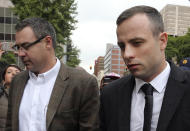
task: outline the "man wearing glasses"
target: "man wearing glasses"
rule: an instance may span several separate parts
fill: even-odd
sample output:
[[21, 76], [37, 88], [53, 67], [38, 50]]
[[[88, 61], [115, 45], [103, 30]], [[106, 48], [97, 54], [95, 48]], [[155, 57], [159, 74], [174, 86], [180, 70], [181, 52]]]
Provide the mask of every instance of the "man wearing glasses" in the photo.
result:
[[55, 131], [57, 130], [62, 131], [95, 131], [98, 127], [98, 117], [99, 102], [97, 82], [94, 77], [83, 71], [71, 68], [63, 64], [55, 57], [56, 37], [55, 31], [52, 25], [42, 18], [29, 18], [22, 21], [16, 25], [16, 43], [13, 48], [17, 51], [19, 56], [25, 65], [27, 70], [22, 73], [13, 79], [12, 86], [10, 93], [7, 123], [7, 131]]

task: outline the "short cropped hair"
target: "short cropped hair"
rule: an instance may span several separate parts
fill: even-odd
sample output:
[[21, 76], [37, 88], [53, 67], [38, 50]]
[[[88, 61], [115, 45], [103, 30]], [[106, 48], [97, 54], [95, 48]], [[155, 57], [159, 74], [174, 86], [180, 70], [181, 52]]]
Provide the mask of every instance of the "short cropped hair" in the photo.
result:
[[18, 23], [15, 27], [16, 32], [18, 32], [22, 30], [26, 27], [28, 26], [31, 27], [34, 32], [35, 35], [38, 40], [40, 38], [48, 35], [51, 36], [54, 50], [56, 47], [56, 33], [54, 28], [51, 23], [50, 23], [46, 20], [42, 18], [34, 17], [30, 18], [27, 18]]
[[148, 18], [150, 21], [152, 27], [151, 28], [152, 32], [154, 37], [158, 36], [161, 32], [164, 32], [164, 27], [163, 20], [161, 14], [154, 8], [149, 6], [145, 6], [143, 5], [141, 6], [137, 6], [127, 9], [120, 14], [116, 22], [117, 26], [118, 26], [124, 21], [128, 19], [137, 14], [145, 14]]

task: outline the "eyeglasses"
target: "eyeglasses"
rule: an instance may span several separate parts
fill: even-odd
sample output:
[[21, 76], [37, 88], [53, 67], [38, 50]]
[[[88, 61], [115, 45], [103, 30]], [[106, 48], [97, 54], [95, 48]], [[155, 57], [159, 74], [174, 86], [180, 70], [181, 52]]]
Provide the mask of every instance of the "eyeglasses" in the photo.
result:
[[28, 48], [38, 43], [47, 36], [43, 36], [41, 37], [35, 41], [31, 43], [23, 43], [19, 45], [15, 44], [12, 48], [16, 51], [23, 50], [28, 50]]

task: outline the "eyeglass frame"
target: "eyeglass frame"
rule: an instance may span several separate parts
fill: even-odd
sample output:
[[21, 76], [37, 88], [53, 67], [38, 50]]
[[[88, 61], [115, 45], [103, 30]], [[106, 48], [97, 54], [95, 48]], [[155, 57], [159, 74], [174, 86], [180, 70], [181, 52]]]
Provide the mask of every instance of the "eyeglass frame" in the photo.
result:
[[23, 48], [24, 50], [28, 50], [28, 48], [38, 43], [47, 36], [43, 36], [41, 37], [35, 41], [30, 43], [26, 43], [26, 42], [19, 45], [15, 44], [12, 48], [16, 51], [22, 50], [20, 49]]

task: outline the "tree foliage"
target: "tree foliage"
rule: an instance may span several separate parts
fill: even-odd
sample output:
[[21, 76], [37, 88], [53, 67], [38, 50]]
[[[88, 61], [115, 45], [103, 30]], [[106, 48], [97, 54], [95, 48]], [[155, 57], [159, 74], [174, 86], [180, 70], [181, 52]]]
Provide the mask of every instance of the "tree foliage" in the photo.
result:
[[166, 50], [166, 55], [167, 59], [172, 59], [172, 57], [177, 57], [177, 60], [178, 62], [182, 59], [186, 57], [190, 57], [190, 29], [188, 29], [188, 31], [186, 35], [182, 36], [175, 37], [169, 36], [168, 40], [168, 44]]
[[[75, 0], [11, 0], [12, 2], [15, 6], [13, 9], [13, 10], [20, 20], [22, 20], [29, 17], [41, 17], [47, 20], [51, 23], [52, 23], [56, 31], [57, 37], [57, 41], [58, 45], [56, 51], [56, 56], [60, 59], [65, 55], [62, 48], [61, 44], [70, 44], [71, 39], [70, 37], [72, 33], [72, 29], [73, 31], [75, 29], [75, 25], [77, 21], [75, 18], [75, 17], [77, 14], [76, 10], [77, 6], [77, 5], [75, 2]], [[76, 55], [76, 58], [78, 58], [78, 49], [74, 48], [70, 50], [75, 53], [74, 54], [70, 53], [67, 53], [71, 55]]]
[[16, 60], [15, 55], [12, 51], [8, 51], [4, 53], [3, 54], [0, 60], [2, 62], [4, 62], [8, 64], [16, 64]]
[[79, 65], [80, 61], [80, 59], [79, 59], [77, 54], [81, 51], [75, 47], [72, 43], [71, 43], [67, 45], [67, 65], [71, 66], [72, 67], [76, 67], [76, 65]]
[[176, 42], [176, 38], [172, 36], [169, 36], [168, 39], [167, 48], [166, 49], [166, 53], [167, 59], [170, 59], [171, 61], [172, 57], [176, 57], [177, 56], [179, 52], [178, 51]]

